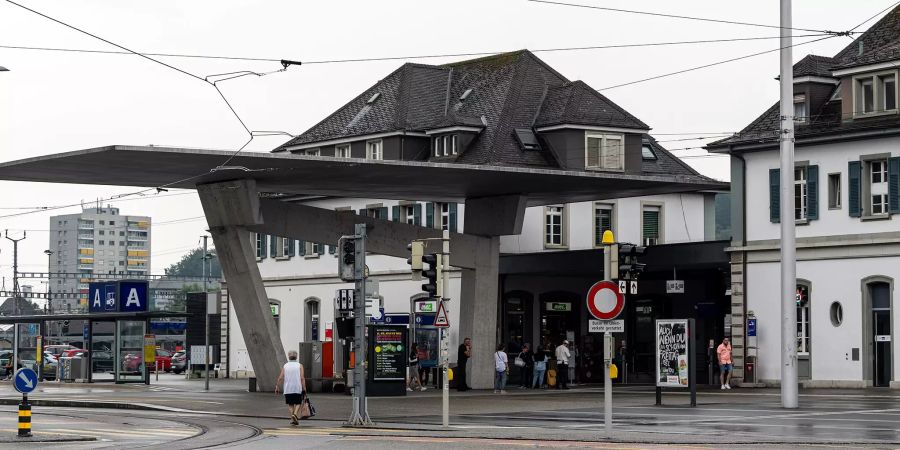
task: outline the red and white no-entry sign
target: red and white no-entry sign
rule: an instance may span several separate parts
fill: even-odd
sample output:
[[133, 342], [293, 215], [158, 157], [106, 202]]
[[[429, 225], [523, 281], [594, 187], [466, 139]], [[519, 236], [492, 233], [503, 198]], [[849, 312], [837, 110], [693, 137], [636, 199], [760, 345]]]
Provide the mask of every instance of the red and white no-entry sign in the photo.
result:
[[587, 307], [590, 313], [596, 318], [600, 320], [610, 320], [614, 319], [621, 313], [624, 308], [624, 296], [619, 293], [618, 287], [613, 281], [599, 281], [590, 288], [586, 299]]

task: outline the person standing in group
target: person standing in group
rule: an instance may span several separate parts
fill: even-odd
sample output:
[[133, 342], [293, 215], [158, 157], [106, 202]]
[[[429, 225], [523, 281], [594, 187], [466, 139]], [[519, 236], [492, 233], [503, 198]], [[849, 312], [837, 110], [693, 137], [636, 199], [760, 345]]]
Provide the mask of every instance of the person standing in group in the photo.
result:
[[499, 344], [494, 355], [495, 363], [495, 374], [494, 393], [499, 393], [506, 394], [505, 387], [509, 370], [508, 360], [508, 356], [505, 351], [505, 344]]
[[534, 363], [533, 354], [528, 343], [525, 343], [522, 347], [522, 351], [517, 356], [516, 365], [518, 366], [520, 358], [523, 364], [525, 365], [519, 366], [520, 378], [520, 388], [526, 388], [530, 387], [532, 379], [532, 374]]
[[568, 347], [569, 341], [564, 339], [563, 343], [558, 346], [555, 351], [555, 355], [557, 360], [557, 374], [558, 378], [557, 389], [569, 389], [568, 384], [568, 365], [571, 355]]
[[291, 420], [291, 425], [299, 425], [299, 417], [298, 417], [306, 390], [304, 370], [303, 366], [297, 361], [298, 355], [297, 351], [291, 350], [288, 354], [288, 362], [284, 364], [279, 374], [275, 384], [275, 393], [278, 394], [278, 387], [283, 384], [283, 393], [290, 412]]
[[423, 361], [428, 359], [428, 349], [424, 347], [419, 347], [418, 350], [419, 367], [418, 369], [419, 379], [423, 386], [423, 387], [428, 384], [428, 378], [430, 370], [429, 368], [423, 367]]
[[534, 370], [532, 382], [532, 388], [537, 389], [544, 387], [544, 377], [546, 370], [548, 357], [547, 352], [542, 348], [540, 346], [533, 356], [534, 366]]
[[471, 339], [467, 337], [459, 347], [458, 349], [457, 366], [455, 371], [454, 369], [454, 376], [456, 380], [457, 390], [461, 392], [469, 389], [466, 380], [466, 369], [468, 359], [470, 358], [472, 349], [471, 344]]
[[721, 390], [731, 389], [730, 380], [733, 368], [732, 349], [729, 338], [725, 337], [720, 345], [718, 346], [717, 351], [718, 359], [720, 367]]
[[407, 391], [413, 391], [413, 385], [416, 384], [419, 386], [415, 389], [422, 391], [427, 390], [422, 383], [419, 372], [419, 354], [416, 343], [412, 343], [408, 359], [408, 380]]

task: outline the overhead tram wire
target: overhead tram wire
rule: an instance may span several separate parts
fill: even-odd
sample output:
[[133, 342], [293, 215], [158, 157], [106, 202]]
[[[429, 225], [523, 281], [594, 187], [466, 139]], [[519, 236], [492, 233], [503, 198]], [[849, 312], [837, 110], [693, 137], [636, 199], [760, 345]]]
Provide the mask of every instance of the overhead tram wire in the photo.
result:
[[858, 28], [863, 25], [887, 11], [892, 9], [898, 5], [900, 1], [898, 1], [893, 3], [889, 6], [872, 16], [850, 29], [851, 32], [853, 32]]
[[736, 25], [766, 28], [781, 29], [827, 34], [835, 36], [848, 36], [855, 32], [851, 30], [847, 31], [838, 31], [814, 29], [791, 27], [782, 27], [778, 25], [763, 24], [722, 19], [715, 19], [681, 15], [644, 11], [632, 10], [617, 8], [589, 5], [547, 0], [525, 0], [530, 2], [554, 5], [607, 11], [613, 12], [652, 16], [667, 18]]
[[[614, 44], [591, 46], [581, 46], [533, 49], [531, 53], [545, 53], [630, 48], [705, 44], [739, 42], [780, 39], [780, 36], [761, 36], [757, 37], [728, 38], [696, 40]], [[510, 51], [492, 51], [395, 56], [303, 61], [304, 65], [373, 62], [462, 57], [490, 56], [509, 52]], [[9, 45], [0, 45], [0, 48], [19, 50], [65, 52], [114, 55], [135, 55], [135, 52], [97, 50], [74, 48], [24, 46]], [[141, 55], [164, 57], [208, 59], [260, 62], [279, 62], [281, 59], [246, 57], [188, 54], [156, 53], [147, 52]], [[792, 35], [792, 38], [816, 37], [830, 35], [826, 33]]]

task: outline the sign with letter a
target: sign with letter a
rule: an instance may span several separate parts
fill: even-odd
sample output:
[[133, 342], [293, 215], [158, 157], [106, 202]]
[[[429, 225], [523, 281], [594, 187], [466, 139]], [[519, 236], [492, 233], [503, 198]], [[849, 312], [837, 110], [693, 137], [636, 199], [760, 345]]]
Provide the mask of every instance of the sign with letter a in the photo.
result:
[[149, 301], [148, 294], [148, 282], [123, 281], [119, 283], [119, 291], [118, 289], [120, 307], [118, 311], [125, 312], [143, 312], [148, 310], [148, 305]]
[[89, 285], [89, 300], [88, 298], [90, 312], [95, 313], [117, 311], [116, 292], [116, 282], [96, 282]]

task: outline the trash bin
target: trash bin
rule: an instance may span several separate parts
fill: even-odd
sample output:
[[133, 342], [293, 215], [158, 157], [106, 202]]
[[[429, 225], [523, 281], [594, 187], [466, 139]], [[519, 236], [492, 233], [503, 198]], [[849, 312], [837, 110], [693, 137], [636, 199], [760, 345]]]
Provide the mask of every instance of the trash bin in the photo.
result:
[[74, 380], [87, 380], [87, 361], [85, 358], [78, 356], [72, 357], [70, 362], [71, 366], [70, 371], [70, 376], [74, 382]]

